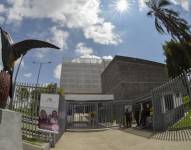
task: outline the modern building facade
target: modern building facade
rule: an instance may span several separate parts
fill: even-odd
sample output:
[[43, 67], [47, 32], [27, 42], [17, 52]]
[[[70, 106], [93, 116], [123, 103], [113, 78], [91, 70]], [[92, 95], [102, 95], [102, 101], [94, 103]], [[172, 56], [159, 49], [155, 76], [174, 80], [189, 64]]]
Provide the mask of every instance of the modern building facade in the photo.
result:
[[164, 64], [159, 63], [140, 59], [121, 56], [117, 56], [111, 61], [106, 61], [99, 59], [87, 59], [83, 58], [77, 59], [71, 59], [69, 60], [65, 58], [62, 67], [61, 79], [60, 86], [64, 88], [65, 94], [65, 100], [67, 107], [67, 128], [84, 128], [89, 127], [91, 128], [105, 126], [110, 126], [113, 120], [113, 114], [116, 118], [116, 122], [120, 124], [123, 122], [124, 113], [127, 109], [131, 111], [134, 109], [134, 106], [141, 106], [137, 107], [141, 113], [145, 104], [145, 107], [150, 107], [151, 98], [146, 97], [146, 101], [144, 98], [141, 98], [141, 102], [138, 102], [137, 98], [142, 97], [151, 92], [152, 89], [162, 84], [167, 80], [167, 76]]
[[93, 58], [86, 58], [70, 59], [64, 58], [64, 60], [62, 66], [61, 78], [60, 85], [64, 90], [66, 94], [92, 94], [101, 93], [102, 91], [101, 86], [101, 74], [106, 67], [110, 61], [109, 60], [105, 60]]
[[162, 84], [167, 80], [167, 75], [165, 67], [165, 65], [160, 63], [141, 59], [127, 57], [121, 56], [116, 56], [110, 63], [107, 67], [102, 74], [102, 89], [104, 94], [114, 94], [116, 100], [117, 99], [124, 100], [132, 99], [143, 96], [146, 94], [150, 93], [150, 90], [161, 85]]

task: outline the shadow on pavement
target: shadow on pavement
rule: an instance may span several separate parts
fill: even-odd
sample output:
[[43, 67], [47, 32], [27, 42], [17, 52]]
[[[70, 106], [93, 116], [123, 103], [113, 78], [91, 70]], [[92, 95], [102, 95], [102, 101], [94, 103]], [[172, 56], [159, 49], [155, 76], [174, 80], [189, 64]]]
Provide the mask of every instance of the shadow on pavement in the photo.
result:
[[140, 136], [147, 138], [152, 138], [152, 137], [154, 134], [152, 130], [150, 129], [142, 129], [135, 127], [131, 127], [133, 128], [120, 128], [118, 129], [124, 132], [127, 132], [135, 135]]

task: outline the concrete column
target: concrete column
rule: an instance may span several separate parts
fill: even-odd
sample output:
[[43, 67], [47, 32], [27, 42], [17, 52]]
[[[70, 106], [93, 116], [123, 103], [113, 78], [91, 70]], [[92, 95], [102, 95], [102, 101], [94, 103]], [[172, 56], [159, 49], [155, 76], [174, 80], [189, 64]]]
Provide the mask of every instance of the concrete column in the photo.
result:
[[21, 115], [18, 113], [13, 111], [0, 109], [0, 150], [23, 150], [22, 141], [21, 123]]

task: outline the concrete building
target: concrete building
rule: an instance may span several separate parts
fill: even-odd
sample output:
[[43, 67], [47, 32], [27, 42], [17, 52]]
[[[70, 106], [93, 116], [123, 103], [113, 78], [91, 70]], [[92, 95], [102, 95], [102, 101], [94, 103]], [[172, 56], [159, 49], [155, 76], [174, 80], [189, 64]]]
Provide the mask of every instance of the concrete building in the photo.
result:
[[113, 113], [117, 118], [117, 123], [121, 123], [123, 119], [124, 114], [126, 107], [130, 110], [133, 108], [132, 99], [143, 96], [148, 93], [150, 93], [150, 90], [162, 84], [167, 78], [165, 71], [165, 65], [160, 63], [139, 59], [127, 57], [120, 56], [116, 56], [112, 61], [106, 61], [98, 59], [86, 59], [82, 58], [78, 59], [71, 59], [69, 60], [65, 58], [62, 67], [61, 79], [60, 86], [64, 88], [65, 94], [65, 101], [67, 105], [67, 128], [91, 128], [105, 126], [110, 126], [113, 120]]
[[132, 99], [143, 96], [146, 94], [150, 93], [150, 90], [160, 85], [166, 81], [167, 79], [167, 75], [165, 67], [165, 65], [160, 63], [150, 61], [141, 59], [127, 57], [121, 56], [116, 56], [110, 63], [107, 67], [102, 74], [102, 89], [104, 94], [114, 94], [116, 100], [117, 99]]
[[64, 92], [67, 94], [92, 94], [100, 93], [102, 92], [101, 85], [101, 74], [102, 72], [106, 67], [110, 61], [109, 60], [105, 60], [93, 58], [84, 58], [72, 59], [64, 58], [64, 60], [62, 66], [61, 79], [60, 83], [60, 87], [64, 88]]

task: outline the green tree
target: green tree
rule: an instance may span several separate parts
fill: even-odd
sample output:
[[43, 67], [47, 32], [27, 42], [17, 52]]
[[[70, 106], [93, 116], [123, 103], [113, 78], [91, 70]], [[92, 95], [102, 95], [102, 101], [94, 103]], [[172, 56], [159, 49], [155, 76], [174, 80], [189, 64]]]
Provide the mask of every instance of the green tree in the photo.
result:
[[59, 88], [58, 89], [57, 84], [48, 84], [47, 87], [47, 92], [50, 93], [55, 93], [56, 95], [56, 93], [60, 95], [60, 96], [64, 96], [64, 89], [63, 88]]
[[60, 96], [64, 96], [64, 89], [63, 88], [59, 88], [58, 87], [57, 92]]
[[191, 39], [191, 35], [190, 28], [187, 22], [187, 21], [180, 17], [178, 13], [171, 9], [167, 8], [171, 3], [167, 0], [148, 0], [146, 3], [146, 4], [151, 10], [146, 14], [149, 16], [154, 16], [155, 18], [155, 26], [157, 31], [162, 34], [166, 32], [170, 34], [174, 40], [185, 41], [190, 41]]
[[47, 85], [46, 90], [47, 93], [56, 93], [57, 89], [57, 84], [53, 84], [51, 83]]
[[163, 46], [164, 52], [165, 57], [166, 55], [166, 62], [168, 70], [168, 74], [170, 77], [174, 77], [178, 75], [184, 71], [182, 70], [185, 70], [191, 67], [191, 43], [187, 42], [179, 42], [172, 40], [170, 42], [166, 42]]

